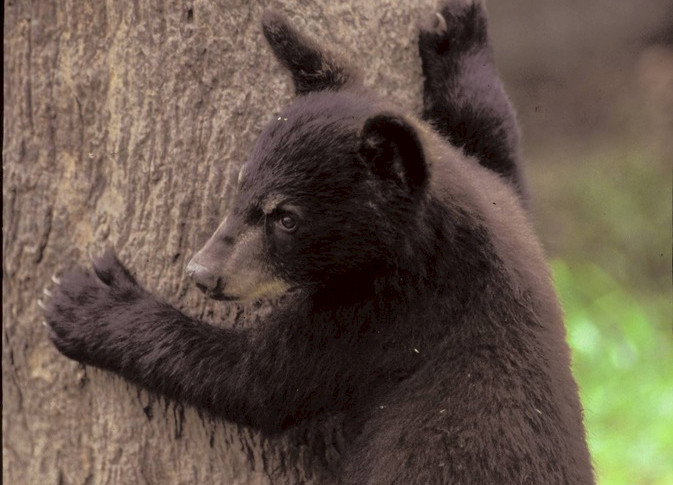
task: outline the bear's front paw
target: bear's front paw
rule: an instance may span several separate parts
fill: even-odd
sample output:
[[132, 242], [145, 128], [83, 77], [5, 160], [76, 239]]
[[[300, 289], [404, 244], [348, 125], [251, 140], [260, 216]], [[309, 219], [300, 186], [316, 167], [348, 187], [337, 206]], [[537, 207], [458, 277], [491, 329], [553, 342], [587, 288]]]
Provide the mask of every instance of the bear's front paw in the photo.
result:
[[50, 289], [45, 289], [46, 301], [38, 303], [44, 310], [45, 323], [52, 341], [59, 351], [69, 357], [84, 363], [108, 367], [112, 365], [108, 351], [110, 346], [126, 332], [128, 332], [133, 314], [132, 307], [146, 294], [116, 257], [112, 250], [108, 250], [100, 257], [92, 259], [93, 272], [76, 269], [69, 271], [60, 278], [53, 278], [54, 284]]
[[443, 4], [439, 12], [435, 13], [426, 24], [421, 27], [419, 38], [419, 46], [422, 54], [429, 55], [442, 55], [448, 53], [455, 54], [484, 45], [487, 41], [487, 33], [486, 12], [481, 2], [477, 0], [449, 0]]

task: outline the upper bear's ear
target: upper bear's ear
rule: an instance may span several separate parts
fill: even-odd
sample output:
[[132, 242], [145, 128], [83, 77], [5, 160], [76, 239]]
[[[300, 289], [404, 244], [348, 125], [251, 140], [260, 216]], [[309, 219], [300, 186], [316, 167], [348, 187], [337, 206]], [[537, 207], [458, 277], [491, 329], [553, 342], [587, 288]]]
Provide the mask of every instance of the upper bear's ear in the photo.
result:
[[298, 95], [328, 89], [337, 90], [346, 85], [358, 82], [360, 76], [344, 62], [332, 53], [322, 51], [314, 41], [302, 35], [279, 13], [272, 11], [266, 11], [262, 21], [263, 32], [276, 57], [290, 72], [293, 78], [295, 90]]
[[413, 195], [419, 192], [427, 185], [428, 171], [421, 141], [415, 129], [405, 120], [398, 116], [390, 114], [380, 114], [368, 119], [363, 126], [361, 137], [360, 155], [369, 166], [373, 173], [382, 179], [391, 179], [406, 186]]

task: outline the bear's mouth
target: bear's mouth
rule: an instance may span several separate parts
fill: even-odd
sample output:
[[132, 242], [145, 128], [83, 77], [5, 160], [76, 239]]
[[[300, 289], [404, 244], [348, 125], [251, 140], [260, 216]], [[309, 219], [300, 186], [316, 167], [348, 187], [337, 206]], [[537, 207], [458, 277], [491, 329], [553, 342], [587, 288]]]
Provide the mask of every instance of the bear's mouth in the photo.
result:
[[301, 290], [301, 286], [297, 285], [289, 287], [280, 293], [274, 294], [265, 294], [264, 292], [246, 297], [233, 294], [229, 294], [223, 291], [223, 288], [219, 285], [212, 289], [207, 288], [203, 285], [197, 283], [196, 286], [210, 299], [218, 301], [228, 301], [232, 302], [237, 301], [241, 302], [250, 301], [254, 301], [266, 299], [282, 298], [288, 295], [296, 293]]
[[241, 299], [240, 297], [233, 295], [224, 293], [223, 288], [222, 279], [218, 277], [217, 282], [214, 288], [210, 288], [203, 284], [197, 282], [195, 283], [198, 289], [204, 293], [208, 298], [219, 301], [236, 301]]
[[233, 295], [229, 295], [221, 292], [216, 293], [205, 291], [206, 295], [211, 299], [219, 301], [237, 301], [241, 300], [241, 298], [237, 296]]

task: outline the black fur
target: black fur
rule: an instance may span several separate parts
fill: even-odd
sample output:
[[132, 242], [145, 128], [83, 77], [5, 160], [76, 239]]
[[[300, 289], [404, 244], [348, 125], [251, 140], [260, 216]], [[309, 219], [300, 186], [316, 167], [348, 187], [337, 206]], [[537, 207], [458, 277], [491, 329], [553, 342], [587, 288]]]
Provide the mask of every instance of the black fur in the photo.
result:
[[[219, 329], [186, 316], [143, 290], [110, 251], [95, 261], [93, 273], [76, 270], [65, 275], [45, 307], [51, 338], [59, 350], [73, 359], [116, 372], [139, 386], [271, 434], [315, 417], [344, 413], [351, 430], [349, 445], [334, 476], [342, 483], [355, 484], [541, 484], [593, 484], [577, 389], [569, 369], [569, 357], [561, 314], [544, 259], [521, 203], [514, 116], [491, 62], [482, 6], [454, 1], [445, 4], [438, 26], [420, 33], [425, 78], [425, 116], [446, 138], [483, 164], [466, 157], [423, 123], [364, 90], [346, 65], [332, 63], [312, 42], [303, 38], [276, 13], [265, 17], [264, 32], [278, 57], [291, 71], [300, 97], [263, 131], [245, 167], [236, 201], [228, 218], [195, 260], [190, 271], [211, 295], [231, 299], [253, 282], [287, 289], [282, 305], [256, 328], [244, 330]], [[476, 59], [489, 61], [476, 74], [470, 69]], [[229, 267], [232, 273], [216, 274], [213, 268]]]
[[382, 179], [390, 178], [406, 185], [411, 192], [418, 193], [425, 187], [428, 177], [428, 171], [424, 159], [422, 144], [413, 128], [401, 118], [393, 115], [381, 114], [367, 119], [360, 135], [362, 140], [361, 155], [367, 160], [375, 174]]
[[271, 11], [266, 13], [263, 20], [265, 37], [278, 59], [291, 73], [297, 94], [305, 94], [309, 92], [329, 89], [334, 90], [355, 82], [360, 79], [357, 71], [347, 67], [343, 61], [333, 53], [324, 52], [313, 40], [303, 36], [298, 32], [281, 16]]
[[426, 30], [421, 31], [419, 38], [419, 49], [425, 76], [423, 118], [428, 121], [455, 146], [462, 147], [468, 155], [473, 155], [485, 166], [502, 175], [514, 183], [520, 193], [525, 196], [525, 188], [519, 166], [519, 135], [515, 115], [495, 68], [492, 51], [486, 29], [486, 14], [479, 1], [451, 0], [441, 10], [443, 21]]

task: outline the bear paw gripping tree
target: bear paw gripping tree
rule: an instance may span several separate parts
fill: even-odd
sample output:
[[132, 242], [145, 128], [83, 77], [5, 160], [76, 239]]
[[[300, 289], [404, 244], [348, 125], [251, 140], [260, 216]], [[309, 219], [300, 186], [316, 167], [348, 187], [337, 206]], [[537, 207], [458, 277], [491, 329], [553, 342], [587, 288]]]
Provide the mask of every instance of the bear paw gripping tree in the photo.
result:
[[186, 268], [201, 290], [220, 300], [246, 300], [283, 295], [278, 306], [253, 329], [224, 329], [190, 318], [142, 288], [111, 251], [93, 260], [92, 271], [74, 269], [56, 279], [43, 306], [50, 338], [61, 353], [82, 363], [109, 370], [150, 391], [269, 434], [278, 433], [307, 420], [343, 412], [349, 443], [334, 474], [339, 483], [354, 484], [590, 484], [593, 477], [561, 313], [544, 259], [525, 210], [525, 191], [518, 165], [518, 134], [514, 114], [494, 67], [483, 7], [477, 2], [452, 1], [445, 4], [420, 33], [419, 45], [425, 79], [422, 117], [405, 112], [363, 87], [359, 73], [341, 58], [300, 34], [279, 15], [271, 12], [263, 18], [263, 32], [277, 58], [291, 73], [297, 93], [296, 100], [265, 128], [240, 175], [237, 195], [231, 212]]

